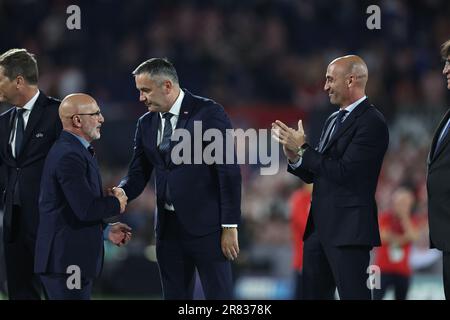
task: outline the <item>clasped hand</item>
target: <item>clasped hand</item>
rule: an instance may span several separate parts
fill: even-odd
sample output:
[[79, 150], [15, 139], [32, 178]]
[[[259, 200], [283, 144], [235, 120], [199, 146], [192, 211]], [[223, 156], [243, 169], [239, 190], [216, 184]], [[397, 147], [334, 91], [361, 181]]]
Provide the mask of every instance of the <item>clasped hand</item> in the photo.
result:
[[108, 195], [113, 196], [114, 196], [119, 200], [120, 204], [120, 213], [124, 213], [124, 212], [126, 208], [128, 198], [125, 193], [123, 189], [118, 187], [114, 187], [111, 189], [110, 187], [108, 190]]

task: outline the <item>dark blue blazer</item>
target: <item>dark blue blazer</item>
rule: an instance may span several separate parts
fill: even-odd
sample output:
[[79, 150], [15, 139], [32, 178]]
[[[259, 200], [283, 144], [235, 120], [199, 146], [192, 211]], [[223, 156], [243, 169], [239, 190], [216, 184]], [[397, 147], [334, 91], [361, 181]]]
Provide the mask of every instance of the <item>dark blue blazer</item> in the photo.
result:
[[[12, 156], [9, 140], [15, 117], [15, 108], [10, 109], [0, 115], [0, 177], [1, 183], [0, 188], [2, 192], [4, 207], [4, 242], [12, 242], [17, 236], [18, 230], [24, 230], [30, 242], [30, 247], [34, 247], [34, 241], [39, 220], [38, 200], [41, 177], [46, 156], [50, 149], [61, 133], [62, 127], [58, 114], [58, 108], [60, 101], [47, 96], [41, 92], [38, 97], [28, 120], [23, 141], [22, 151], [17, 159]], [[12, 212], [14, 195], [15, 190], [21, 200], [21, 209], [22, 219], [13, 216]]]
[[[240, 169], [234, 156], [234, 164], [208, 164], [204, 162], [198, 164], [175, 164], [171, 161], [165, 161], [157, 148], [157, 136], [160, 118], [158, 113], [152, 112], [143, 115], [137, 122], [134, 145], [134, 152], [127, 176], [122, 180], [119, 186], [123, 187], [130, 201], [140, 195], [154, 170], [157, 196], [157, 215], [156, 232], [158, 237], [164, 218], [164, 192], [167, 182], [169, 185], [171, 198], [179, 220], [190, 234], [199, 236], [220, 230], [222, 224], [236, 224], [240, 223], [241, 183]], [[219, 130], [221, 135], [225, 137], [227, 129], [232, 129], [231, 122], [221, 106], [212, 100], [193, 95], [183, 88], [185, 95], [182, 103], [176, 129], [182, 128], [188, 130], [193, 140], [179, 140], [191, 146], [190, 158], [192, 163], [196, 154], [194, 143], [194, 121], [201, 121], [202, 127], [202, 133], [209, 128], [215, 128]], [[198, 146], [202, 152], [210, 142], [200, 142]], [[178, 142], [172, 141], [171, 148], [175, 146]], [[226, 157], [224, 150], [221, 156]]]
[[[350, 245], [359, 245], [376, 246], [380, 245], [380, 241], [375, 194], [379, 174], [384, 156], [388, 146], [389, 138], [388, 128], [381, 113], [365, 99], [349, 115], [327, 145], [319, 149], [308, 148], [304, 153], [301, 166], [294, 171], [288, 165], [288, 171], [299, 177], [306, 183], [314, 183], [311, 207], [304, 236], [305, 241], [315, 228], [321, 241], [326, 244], [335, 246]], [[331, 121], [335, 121], [338, 112], [334, 112], [326, 121], [319, 146], [323, 143], [325, 135]]]
[[427, 163], [428, 164], [427, 179], [429, 229], [430, 243], [430, 247], [439, 249], [445, 252], [450, 252], [450, 196], [450, 186], [449, 182], [450, 176], [450, 133], [445, 136], [437, 149], [437, 142], [450, 116], [450, 110], [448, 110], [438, 126], [434, 135]]
[[66, 273], [67, 267], [71, 265], [76, 265], [80, 267], [82, 277], [91, 278], [98, 276], [101, 269], [103, 254], [103, 219], [120, 214], [120, 203], [114, 196], [102, 197], [102, 185], [97, 162], [76, 137], [64, 130], [48, 154], [43, 171], [39, 201], [40, 219], [36, 241], [35, 268], [35, 273]]

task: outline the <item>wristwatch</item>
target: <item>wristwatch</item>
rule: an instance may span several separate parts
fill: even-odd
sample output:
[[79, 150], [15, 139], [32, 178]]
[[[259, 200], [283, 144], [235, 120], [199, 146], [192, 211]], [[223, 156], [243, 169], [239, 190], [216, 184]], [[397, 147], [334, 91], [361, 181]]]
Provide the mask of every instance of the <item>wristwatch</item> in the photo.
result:
[[309, 148], [309, 145], [306, 143], [303, 144], [303, 145], [299, 147], [297, 154], [301, 157], [303, 157], [304, 152]]

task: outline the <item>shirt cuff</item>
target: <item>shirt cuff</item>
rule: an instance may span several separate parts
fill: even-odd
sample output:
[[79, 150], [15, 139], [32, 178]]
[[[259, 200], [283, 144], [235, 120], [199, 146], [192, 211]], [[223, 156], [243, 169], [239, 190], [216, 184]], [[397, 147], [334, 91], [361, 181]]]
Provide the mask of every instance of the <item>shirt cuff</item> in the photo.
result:
[[294, 170], [298, 168], [302, 163], [302, 157], [300, 157], [298, 161], [294, 163], [291, 163], [288, 159], [288, 163], [291, 168], [292, 169]]
[[236, 228], [239, 226], [236, 224], [222, 224], [222, 227], [232, 228]]
[[110, 223], [103, 231], [103, 240], [106, 241], [110, 239], [108, 237], [111, 226], [112, 225], [114, 224]]

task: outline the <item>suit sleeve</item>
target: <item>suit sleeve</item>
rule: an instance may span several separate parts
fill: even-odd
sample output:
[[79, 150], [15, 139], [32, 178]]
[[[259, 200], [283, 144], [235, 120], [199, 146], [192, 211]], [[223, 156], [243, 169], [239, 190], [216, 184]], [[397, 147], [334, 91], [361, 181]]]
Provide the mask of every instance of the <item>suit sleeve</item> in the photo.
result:
[[308, 148], [304, 153], [301, 168], [296, 169], [293, 173], [299, 176], [304, 175], [304, 169], [310, 172], [314, 175], [320, 175], [338, 184], [343, 184], [356, 175], [360, 175], [365, 172], [368, 166], [375, 165], [382, 159], [387, 148], [389, 139], [388, 129], [384, 121], [377, 117], [371, 117], [360, 123], [355, 135], [340, 158], [332, 158], [328, 155], [320, 153], [312, 148]]
[[309, 184], [314, 182], [314, 174], [308, 170], [304, 169], [303, 164], [303, 159], [302, 161], [302, 165], [295, 169], [291, 168], [291, 167], [288, 163], [287, 170], [288, 172], [293, 174], [297, 176], [301, 179], [306, 183]]
[[[227, 150], [226, 143], [227, 139], [234, 139], [234, 138], [227, 129], [232, 129], [231, 123], [223, 108], [216, 105], [211, 108], [211, 112], [206, 122], [205, 129], [218, 129], [224, 138], [222, 157], [221, 163], [215, 163], [214, 166], [217, 171], [220, 191], [221, 224], [239, 224], [241, 213], [241, 177], [240, 168], [237, 162], [235, 147], [231, 150]], [[227, 158], [231, 160], [231, 156], [233, 160], [232, 164], [227, 164]], [[227, 152], [232, 153], [227, 156]]]
[[105, 197], [96, 197], [91, 190], [91, 187], [86, 177], [87, 167], [86, 161], [80, 154], [74, 153], [69, 153], [59, 161], [56, 170], [56, 176], [66, 199], [71, 209], [79, 220], [85, 222], [97, 222], [102, 223], [102, 219], [116, 215], [120, 213], [120, 203], [116, 198], [111, 196]]
[[[314, 174], [303, 166], [301, 165], [295, 169], [291, 168], [291, 167], [288, 162], [287, 171], [290, 173], [297, 176], [301, 179], [306, 183], [309, 184], [314, 182]], [[335, 114], [334, 112], [333, 114], [328, 117], [322, 130], [322, 132], [320, 138], [321, 142], [324, 138], [325, 133], [326, 135], [326, 130], [328, 127]], [[319, 149], [319, 145], [316, 149], [317, 150]], [[303, 163], [303, 158], [302, 160], [302, 165]]]
[[141, 124], [141, 120], [138, 120], [137, 126], [135, 134], [133, 155], [129, 167], [127, 176], [120, 182], [119, 187], [123, 188], [128, 198], [128, 202], [134, 199], [140, 195], [149, 181], [151, 174], [153, 170], [153, 165], [148, 159], [144, 152], [143, 143]]

